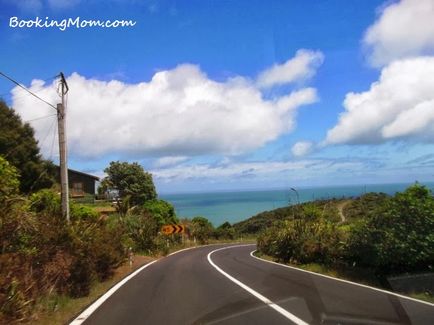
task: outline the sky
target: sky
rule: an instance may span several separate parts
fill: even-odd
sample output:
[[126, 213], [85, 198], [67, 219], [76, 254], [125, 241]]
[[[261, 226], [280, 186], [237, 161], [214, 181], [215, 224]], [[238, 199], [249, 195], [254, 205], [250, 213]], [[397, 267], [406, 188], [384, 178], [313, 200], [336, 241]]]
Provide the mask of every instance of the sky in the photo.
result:
[[[59, 102], [57, 74], [65, 73], [70, 90], [67, 97], [68, 167], [102, 177], [111, 160], [138, 162], [153, 175], [159, 193], [199, 191], [286, 188], [290, 187], [434, 181], [434, 23], [434, 0], [373, 1], [368, 0], [286, 1], [255, 1], [191, 0], [179, 1], [100, 0], [0, 0], [0, 70], [54, 105]], [[58, 162], [55, 111], [5, 79], [0, 78], [0, 97], [33, 127], [44, 157]], [[64, 19], [78, 22], [83, 25], [61, 26]], [[131, 21], [130, 26], [114, 26], [113, 21]], [[98, 20], [102, 24], [91, 27], [88, 22]]]

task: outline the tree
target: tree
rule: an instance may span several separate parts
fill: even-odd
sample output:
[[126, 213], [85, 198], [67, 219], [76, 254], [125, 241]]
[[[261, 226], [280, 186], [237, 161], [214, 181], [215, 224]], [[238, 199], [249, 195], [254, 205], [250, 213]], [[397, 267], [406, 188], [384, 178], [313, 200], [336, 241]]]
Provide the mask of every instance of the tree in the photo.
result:
[[208, 219], [199, 216], [194, 218], [193, 218], [191, 222], [191, 234], [202, 244], [207, 243], [209, 238], [211, 235], [213, 231], [213, 226]]
[[226, 222], [216, 228], [214, 236], [218, 239], [231, 239], [231, 240], [235, 238], [235, 230], [233, 226], [228, 222]]
[[142, 166], [135, 162], [134, 163], [122, 162], [117, 161], [115, 162], [111, 162], [109, 166], [104, 171], [108, 176], [104, 178], [101, 185], [104, 191], [111, 190], [117, 190], [121, 199], [129, 199], [129, 202], [133, 205], [142, 205], [147, 201], [156, 199], [157, 196], [151, 173], [145, 172]]
[[162, 200], [149, 200], [144, 203], [143, 208], [152, 215], [157, 222], [159, 226], [166, 224], [174, 223], [178, 223], [178, 218], [176, 217], [174, 207], [169, 202]]
[[38, 143], [34, 137], [34, 131], [28, 123], [23, 123], [20, 117], [2, 101], [0, 99], [0, 154], [13, 166], [17, 169], [20, 175], [20, 191], [26, 193], [38, 190], [42, 188], [47, 188], [52, 186], [54, 182], [55, 168], [51, 162], [43, 160], [38, 147]]

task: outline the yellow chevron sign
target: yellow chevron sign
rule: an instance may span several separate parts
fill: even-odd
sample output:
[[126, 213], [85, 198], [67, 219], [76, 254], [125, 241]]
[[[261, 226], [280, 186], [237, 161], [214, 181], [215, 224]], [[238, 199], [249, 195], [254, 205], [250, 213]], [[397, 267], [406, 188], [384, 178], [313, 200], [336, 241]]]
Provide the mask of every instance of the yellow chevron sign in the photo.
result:
[[162, 233], [168, 235], [176, 233], [184, 233], [185, 231], [185, 227], [184, 225], [180, 225], [170, 224], [168, 225], [164, 225], [161, 229]]

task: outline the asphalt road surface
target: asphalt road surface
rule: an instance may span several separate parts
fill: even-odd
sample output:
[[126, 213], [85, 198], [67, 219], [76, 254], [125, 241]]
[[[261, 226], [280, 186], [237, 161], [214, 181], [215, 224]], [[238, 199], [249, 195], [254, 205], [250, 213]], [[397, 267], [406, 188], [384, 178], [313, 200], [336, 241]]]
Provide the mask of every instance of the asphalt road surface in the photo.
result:
[[255, 245], [213, 245], [183, 251], [164, 258], [150, 265], [128, 281], [87, 317], [82, 317], [74, 323], [105, 325], [118, 324], [434, 324], [434, 305], [417, 301], [370, 288], [301, 271], [264, 261], [251, 256], [251, 252], [255, 249]]

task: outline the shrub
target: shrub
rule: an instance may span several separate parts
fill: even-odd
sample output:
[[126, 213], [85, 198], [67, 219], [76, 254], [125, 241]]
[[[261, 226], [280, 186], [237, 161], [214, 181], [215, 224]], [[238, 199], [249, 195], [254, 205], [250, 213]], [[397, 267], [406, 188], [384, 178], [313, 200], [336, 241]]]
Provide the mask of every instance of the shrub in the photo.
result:
[[175, 214], [174, 206], [164, 200], [160, 200], [154, 199], [156, 200], [150, 200], [145, 202], [142, 206], [144, 211], [152, 215], [157, 222], [160, 227], [165, 224], [178, 223], [179, 221]]
[[208, 243], [208, 241], [213, 232], [213, 227], [209, 220], [203, 217], [198, 216], [198, 217], [193, 218], [191, 221], [191, 235], [195, 237], [198, 241], [200, 244], [204, 244]]
[[309, 263], [313, 262], [329, 264], [336, 262], [340, 255], [342, 247], [340, 231], [331, 222], [320, 219], [316, 221], [306, 221], [299, 218], [294, 220], [288, 220], [277, 224], [273, 227], [268, 229], [258, 237], [258, 248], [262, 253], [276, 257], [279, 260], [284, 262], [305, 263]]
[[372, 267], [380, 275], [413, 271], [422, 271], [431, 269], [434, 265], [434, 213], [434, 198], [427, 188], [418, 184], [415, 184], [402, 193], [398, 193], [377, 210], [371, 217], [356, 223], [352, 226], [347, 246], [347, 259], [351, 262], [355, 262], [364, 266]]
[[217, 239], [228, 239], [233, 240], [235, 237], [235, 230], [233, 226], [228, 222], [226, 222], [224, 223], [215, 229], [214, 233], [214, 237]]
[[17, 169], [8, 163], [9, 162], [0, 155], [0, 206], [5, 205], [7, 200], [14, 196], [18, 194], [19, 184], [19, 175]]

